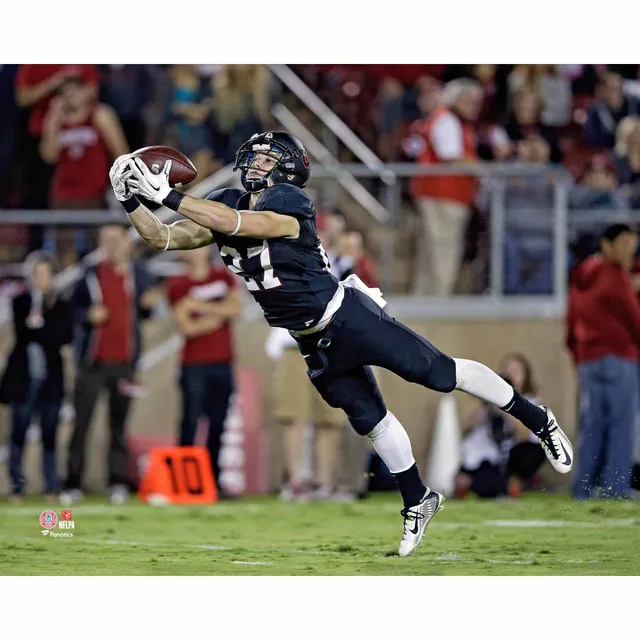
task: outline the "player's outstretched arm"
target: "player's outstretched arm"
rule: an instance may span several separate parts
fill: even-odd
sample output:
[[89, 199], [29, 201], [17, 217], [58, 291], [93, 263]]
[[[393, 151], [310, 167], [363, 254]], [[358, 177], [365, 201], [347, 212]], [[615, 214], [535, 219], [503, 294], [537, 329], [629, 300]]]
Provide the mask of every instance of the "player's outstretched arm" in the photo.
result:
[[210, 230], [203, 227], [190, 220], [181, 220], [169, 225], [161, 222], [147, 207], [140, 203], [138, 207], [132, 212], [127, 214], [131, 223], [143, 240], [153, 248], [161, 250], [186, 250], [199, 248], [213, 243], [213, 236]]
[[125, 179], [126, 184], [131, 191], [175, 211], [201, 226], [216, 232], [253, 238], [297, 238], [300, 233], [300, 225], [294, 217], [268, 211], [239, 211], [219, 202], [191, 197], [172, 189], [169, 183], [169, 175], [171, 171], [171, 160], [167, 160], [161, 172], [157, 174], [152, 173], [140, 158], [132, 157], [127, 165], [129, 174]]
[[186, 217], [202, 227], [219, 233], [264, 239], [282, 237], [297, 238], [300, 231], [299, 223], [294, 217], [275, 213], [270, 211], [238, 211], [221, 203], [190, 197], [171, 188], [169, 181], [171, 161], [167, 161], [162, 171], [158, 174], [153, 174], [139, 158], [133, 158], [129, 164], [131, 175], [125, 180], [134, 194], [139, 194], [153, 201], [164, 205]]
[[299, 222], [294, 217], [267, 211], [239, 211], [218, 202], [183, 196], [177, 206], [177, 212], [204, 227], [225, 234], [264, 239], [281, 237], [294, 238], [298, 237], [300, 230]]

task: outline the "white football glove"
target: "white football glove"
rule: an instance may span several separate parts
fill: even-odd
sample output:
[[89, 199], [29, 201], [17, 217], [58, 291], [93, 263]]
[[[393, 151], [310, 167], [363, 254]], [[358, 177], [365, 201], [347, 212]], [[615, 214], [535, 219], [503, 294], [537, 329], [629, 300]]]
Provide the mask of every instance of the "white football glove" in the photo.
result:
[[172, 163], [170, 159], [166, 161], [164, 167], [158, 175], [151, 172], [141, 159], [136, 157], [132, 159], [131, 166], [132, 175], [127, 180], [127, 185], [132, 192], [158, 204], [162, 204], [163, 200], [168, 196], [172, 189], [169, 183], [169, 175]]
[[125, 181], [132, 175], [130, 167], [131, 161], [131, 154], [125, 154], [118, 157], [114, 162], [109, 172], [109, 176], [114, 193], [118, 201], [123, 202], [129, 199], [132, 195], [131, 191]]

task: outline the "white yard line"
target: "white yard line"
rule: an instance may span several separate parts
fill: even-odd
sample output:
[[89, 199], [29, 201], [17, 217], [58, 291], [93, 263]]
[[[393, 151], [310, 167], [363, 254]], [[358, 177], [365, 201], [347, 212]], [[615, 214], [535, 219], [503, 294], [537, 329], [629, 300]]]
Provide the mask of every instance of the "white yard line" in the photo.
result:
[[[162, 548], [179, 548], [220, 552], [225, 551], [233, 551], [232, 547], [204, 544], [194, 544], [149, 542], [108, 539], [104, 540], [92, 538], [76, 537], [76, 542], [81, 543], [101, 545], [111, 545], [134, 546]], [[332, 555], [339, 556], [344, 555], [342, 552], [311, 550], [288, 549], [274, 548], [252, 548], [251, 552], [266, 553], [298, 554], [309, 555]]]

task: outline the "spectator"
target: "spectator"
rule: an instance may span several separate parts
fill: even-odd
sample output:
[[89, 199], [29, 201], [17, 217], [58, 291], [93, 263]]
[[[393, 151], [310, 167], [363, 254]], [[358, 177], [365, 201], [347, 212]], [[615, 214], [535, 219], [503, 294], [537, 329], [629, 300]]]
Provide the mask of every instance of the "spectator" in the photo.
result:
[[199, 74], [196, 65], [172, 65], [170, 72], [172, 87], [170, 110], [176, 147], [193, 161], [198, 171], [198, 176], [192, 186], [212, 173], [215, 167], [214, 140], [211, 117], [213, 103], [212, 92], [212, 84], [210, 79]]
[[340, 281], [355, 273], [355, 258], [349, 232], [344, 231], [340, 236], [336, 244], [335, 255], [330, 264], [330, 269], [333, 275]]
[[0, 401], [11, 406], [11, 432], [9, 470], [14, 501], [21, 501], [25, 484], [22, 472], [22, 460], [27, 431], [33, 415], [38, 413], [43, 453], [44, 494], [50, 501], [59, 490], [56, 457], [56, 437], [61, 405], [64, 393], [64, 373], [60, 349], [71, 342], [72, 334], [71, 310], [69, 302], [57, 297], [53, 287], [54, 263], [46, 254], [32, 254], [26, 263], [28, 289], [13, 299], [13, 319], [15, 344], [8, 358], [6, 369], [0, 383]]
[[627, 224], [613, 224], [606, 229], [601, 238], [601, 254], [588, 258], [575, 269], [571, 279], [567, 317], [567, 344], [578, 370], [580, 385], [580, 449], [572, 487], [573, 495], [579, 499], [593, 498], [596, 487], [600, 487], [603, 497], [623, 498], [629, 495], [633, 462], [635, 421], [638, 407], [638, 358], [640, 342], [640, 304], [629, 273], [637, 246], [637, 235]]
[[616, 161], [627, 156], [629, 138], [630, 134], [640, 125], [640, 116], [635, 115], [631, 115], [623, 118], [618, 124], [616, 128], [616, 135], [615, 144], [613, 152], [613, 156]]
[[94, 89], [77, 78], [69, 78], [62, 83], [45, 116], [40, 147], [44, 161], [56, 165], [50, 199], [53, 208], [100, 208], [105, 206], [105, 191], [108, 184], [108, 172], [112, 160], [128, 151], [128, 146], [117, 115], [112, 108], [104, 104], [95, 102]]
[[179, 442], [181, 446], [191, 446], [195, 444], [198, 422], [203, 416], [208, 419], [207, 445], [210, 455], [213, 474], [219, 488], [220, 484], [219, 455], [224, 424], [234, 389], [233, 376], [233, 354], [231, 321], [240, 315], [242, 305], [236, 277], [225, 267], [211, 265], [211, 247], [204, 247], [199, 249], [182, 252], [180, 256], [186, 267], [186, 274], [167, 279], [166, 290], [178, 328], [185, 340], [181, 360], [180, 384], [182, 395], [182, 417]]
[[[505, 207], [504, 272], [504, 294], [551, 294], [553, 286], [553, 254], [552, 223], [554, 195], [553, 184], [546, 173], [524, 177], [511, 177], [506, 182], [504, 197]], [[542, 137], [533, 135], [518, 143], [517, 152], [520, 163], [545, 165], [549, 162], [550, 152], [549, 145]]]
[[[447, 296], [453, 293], [461, 262], [464, 245], [464, 236], [476, 190], [476, 179], [471, 176], [460, 175], [444, 176], [418, 176], [412, 180], [412, 191], [423, 222], [423, 241], [416, 270], [413, 293], [420, 295], [429, 294], [439, 296]], [[431, 165], [452, 162], [475, 162], [477, 158], [475, 130], [474, 124], [482, 104], [482, 90], [476, 81], [461, 78], [446, 85], [443, 95], [443, 105], [435, 109], [422, 125], [423, 150], [418, 159], [419, 164]]]
[[350, 231], [342, 234], [338, 244], [338, 255], [334, 266], [332, 263], [332, 270], [338, 279], [342, 280], [352, 274], [357, 275], [367, 287], [378, 287], [375, 265], [371, 259], [365, 254], [363, 246], [363, 235], [358, 231]]
[[77, 65], [29, 64], [21, 65], [16, 80], [16, 100], [19, 107], [30, 108], [28, 127], [30, 136], [24, 150], [23, 175], [23, 183], [21, 187], [21, 207], [33, 209], [47, 209], [49, 204], [49, 186], [52, 175], [51, 169], [42, 159], [39, 152], [40, 141], [43, 131], [44, 120], [51, 101], [65, 80], [71, 77], [79, 77], [96, 95], [99, 83], [98, 72], [94, 65]]
[[[465, 434], [462, 446], [462, 466], [456, 478], [456, 498], [465, 498], [470, 491], [483, 498], [493, 498], [506, 494], [514, 498], [519, 496], [524, 488], [530, 488], [535, 475], [545, 460], [545, 454], [536, 437], [520, 422], [508, 414], [483, 403], [475, 407], [463, 428]], [[531, 364], [526, 357], [520, 354], [509, 354], [502, 359], [498, 369], [503, 377], [530, 402], [539, 404], [537, 386], [534, 380]]]
[[[59, 87], [58, 96], [51, 101], [44, 120], [40, 149], [43, 159], [55, 167], [50, 196], [51, 207], [55, 209], [96, 209], [106, 207], [106, 190], [109, 183], [108, 173], [111, 161], [128, 150], [126, 140], [116, 114], [110, 106], [95, 102], [94, 86], [85, 84], [79, 76], [65, 79]], [[55, 234], [58, 238], [48, 238], [50, 245], [58, 244], [61, 265], [65, 267], [75, 262], [76, 256], [73, 241], [74, 232], [68, 228]]]
[[402, 149], [405, 156], [410, 159], [415, 161], [423, 153], [425, 144], [423, 136], [424, 122], [433, 112], [436, 108], [442, 105], [442, 84], [429, 76], [425, 76], [418, 79], [416, 83], [417, 98], [416, 102], [417, 109], [416, 120], [409, 126], [408, 135], [401, 143]]
[[18, 70], [18, 65], [10, 65], [0, 64], [0, 209], [8, 207], [13, 169], [14, 152], [19, 124], [18, 112], [14, 96], [14, 88], [15, 80]]
[[540, 122], [544, 125], [550, 127], [562, 127], [568, 125], [571, 119], [572, 94], [571, 81], [558, 71], [558, 65], [517, 65], [510, 75], [508, 80], [510, 92], [515, 96], [524, 86], [535, 92], [540, 96], [541, 105]]
[[[343, 427], [346, 423], [346, 416], [342, 410], [330, 407], [313, 388], [306, 374], [306, 364], [299, 352], [297, 344], [285, 329], [272, 328], [265, 346], [266, 353], [275, 365], [273, 383], [274, 418], [283, 436], [286, 472], [289, 482], [282, 488], [281, 499], [288, 501], [306, 501], [311, 499], [330, 500], [342, 500], [346, 497], [337, 490], [336, 467]], [[315, 454], [314, 477], [309, 482], [303, 475], [303, 458], [305, 430], [311, 423], [314, 427], [314, 450]]]
[[264, 130], [270, 120], [269, 101], [268, 73], [264, 65], [251, 65], [236, 64], [224, 66], [215, 78], [214, 99], [214, 113], [218, 131], [224, 139], [222, 156], [225, 163], [233, 162], [236, 150], [253, 134]]
[[614, 64], [609, 64], [611, 65], [606, 65], [608, 70], [618, 74], [625, 80], [636, 80], [640, 79], [640, 65], [636, 64], [624, 64], [620, 65]]
[[569, 195], [569, 209], [588, 210], [617, 210], [626, 208], [627, 204], [625, 198], [619, 193], [615, 167], [606, 155], [597, 155], [592, 158], [589, 165], [578, 183], [573, 186]]
[[405, 91], [401, 82], [395, 78], [387, 77], [380, 83], [377, 101], [378, 111], [376, 120], [378, 136], [378, 151], [382, 160], [386, 162], [393, 162], [398, 160], [399, 149], [398, 144], [402, 136], [402, 128], [405, 116]]
[[585, 139], [587, 144], [592, 147], [598, 147], [610, 149], [614, 147], [616, 129], [621, 120], [629, 115], [636, 115], [640, 113], [640, 104], [636, 98], [624, 95], [621, 76], [616, 73], [607, 71], [601, 75], [597, 87], [597, 100], [589, 107], [585, 127]]
[[618, 181], [621, 186], [621, 192], [628, 201], [631, 208], [635, 209], [640, 208], [640, 127], [634, 118], [625, 139], [623, 138], [618, 145], [618, 149], [625, 153], [621, 156], [616, 155]]
[[566, 64], [557, 66], [562, 76], [570, 80], [571, 83], [573, 96], [591, 96], [594, 92], [596, 87], [598, 72], [603, 71], [604, 65], [596, 65]]
[[346, 221], [342, 215], [331, 212], [325, 212], [322, 216], [318, 224], [318, 236], [326, 253], [331, 267], [333, 265], [338, 256], [338, 244], [345, 231]]
[[506, 108], [506, 97], [505, 93], [506, 89], [503, 74], [499, 73], [499, 65], [487, 64], [471, 65], [471, 76], [477, 80], [482, 86], [484, 96], [482, 109], [478, 118], [480, 123], [495, 123], [499, 121]]
[[72, 300], [74, 315], [74, 343], [78, 370], [74, 395], [75, 413], [75, 425], [69, 448], [68, 472], [61, 500], [66, 505], [82, 499], [81, 483], [85, 464], [86, 440], [97, 399], [105, 387], [109, 395], [109, 416], [110, 444], [108, 458], [110, 500], [115, 503], [122, 503], [127, 497], [128, 456], [126, 442], [125, 427], [131, 396], [135, 395], [134, 377], [141, 350], [140, 323], [150, 316], [151, 309], [158, 298], [158, 292], [150, 287], [150, 279], [144, 266], [131, 261], [129, 240], [124, 226], [108, 225], [100, 230], [99, 244], [104, 260], [95, 267], [89, 268], [76, 286]]
[[[557, 133], [554, 129], [543, 124], [540, 120], [541, 104], [538, 92], [525, 84], [514, 94], [514, 108], [503, 129], [497, 128], [494, 132], [493, 142], [494, 146], [506, 145], [511, 141], [511, 152], [516, 154], [517, 143], [531, 136], [541, 136], [549, 146], [550, 152], [550, 161], [556, 163], [562, 161], [562, 154], [559, 146]], [[503, 159], [507, 154], [501, 153], [499, 159]]]
[[100, 100], [114, 109], [120, 121], [126, 139], [130, 149], [138, 149], [145, 146], [147, 129], [145, 118], [145, 111], [153, 92], [153, 80], [149, 69], [150, 65], [130, 64], [112, 64], [108, 65], [99, 65], [101, 76]]

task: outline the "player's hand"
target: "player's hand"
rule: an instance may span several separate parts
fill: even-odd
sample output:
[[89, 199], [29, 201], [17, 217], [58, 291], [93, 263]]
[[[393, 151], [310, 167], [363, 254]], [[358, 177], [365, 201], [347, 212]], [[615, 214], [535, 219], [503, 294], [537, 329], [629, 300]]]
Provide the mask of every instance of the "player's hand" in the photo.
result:
[[132, 161], [131, 165], [132, 176], [127, 179], [128, 186], [134, 194], [139, 195], [158, 204], [162, 204], [163, 200], [168, 196], [172, 189], [169, 183], [169, 176], [172, 164], [171, 160], [167, 160], [162, 171], [158, 174], [153, 174], [141, 159], [136, 157]]
[[127, 183], [127, 179], [132, 176], [131, 166], [131, 154], [125, 154], [118, 157], [115, 161], [110, 170], [109, 175], [113, 191], [118, 201], [123, 202], [129, 199], [133, 195]]

